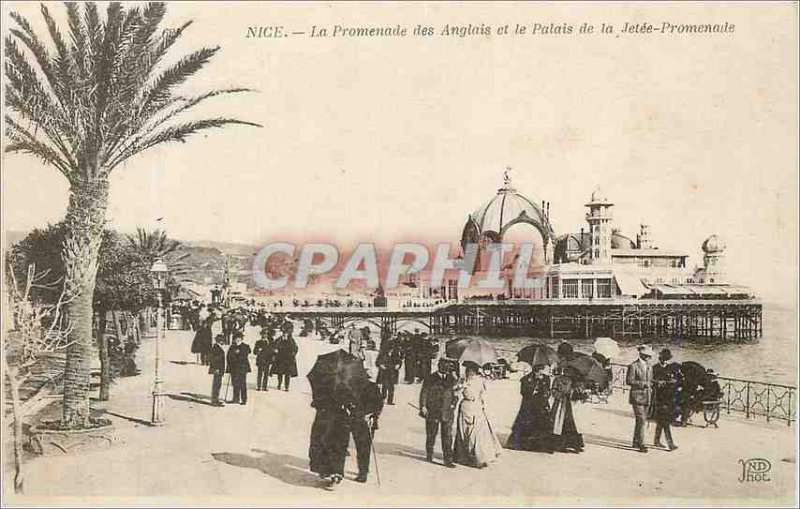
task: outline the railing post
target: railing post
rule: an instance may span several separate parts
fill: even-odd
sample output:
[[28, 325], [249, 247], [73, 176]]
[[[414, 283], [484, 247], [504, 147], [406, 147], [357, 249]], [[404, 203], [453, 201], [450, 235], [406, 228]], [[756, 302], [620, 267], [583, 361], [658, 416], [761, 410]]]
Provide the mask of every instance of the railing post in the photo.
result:
[[770, 420], [770, 396], [771, 386], [767, 386], [767, 392], [766, 390], [767, 395], [766, 408], [766, 419], [768, 423]]
[[750, 381], [746, 382], [746, 418], [750, 418], [750, 382], [748, 382]]
[[726, 412], [729, 416], [731, 409], [731, 391], [732, 381], [728, 379], [727, 384], [727, 389], [726, 408]]
[[792, 397], [794, 392], [791, 388], [788, 391], [788, 396], [789, 404], [787, 408], [787, 425], [791, 427], [792, 419], [792, 412], [794, 407], [792, 405]]

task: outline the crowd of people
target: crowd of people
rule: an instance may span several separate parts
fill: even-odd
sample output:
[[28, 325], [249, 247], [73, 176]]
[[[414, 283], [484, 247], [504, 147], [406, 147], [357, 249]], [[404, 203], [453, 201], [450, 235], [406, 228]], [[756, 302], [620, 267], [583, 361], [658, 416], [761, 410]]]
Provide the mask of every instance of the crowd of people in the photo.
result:
[[[190, 351], [197, 355], [199, 363], [208, 366], [208, 371], [212, 376], [211, 404], [215, 406], [225, 406], [220, 396], [224, 375], [229, 375], [225, 391], [227, 395], [229, 385], [233, 390], [232, 398], [227, 402], [245, 405], [247, 401], [247, 373], [251, 372], [250, 356], [254, 355], [257, 372], [256, 391], [268, 391], [270, 377], [277, 377], [277, 388], [289, 391], [291, 378], [298, 376], [296, 360], [298, 345], [293, 336], [294, 324], [284, 317], [273, 315], [264, 315], [262, 320], [249, 316], [245, 311], [238, 309], [225, 310], [221, 305], [210, 304], [197, 309], [193, 320], [195, 332]], [[260, 337], [251, 348], [244, 340], [244, 330], [247, 323], [261, 325]]]
[[[486, 412], [487, 387], [485, 366], [440, 356], [439, 342], [419, 331], [382, 332], [377, 342], [368, 327], [343, 326], [331, 331], [321, 320], [305, 319], [297, 323], [278, 313], [262, 312], [263, 307], [226, 309], [219, 304], [189, 306], [184, 312], [195, 332], [191, 350], [212, 376], [211, 399], [214, 406], [224, 406], [221, 396], [223, 381], [228, 374], [225, 395], [231, 386], [233, 390], [228, 403], [247, 404], [247, 375], [251, 370], [249, 356], [255, 357], [257, 391], [269, 391], [271, 377], [277, 377], [277, 389], [289, 390], [291, 378], [298, 376], [296, 357], [299, 348], [293, 334], [298, 325], [301, 337], [311, 336], [339, 345], [363, 366], [371, 382], [360, 388], [358, 397], [344, 402], [317, 398], [311, 403], [317, 412], [311, 431], [309, 453], [311, 470], [319, 474], [332, 489], [342, 481], [350, 435], [356, 446], [359, 483], [367, 480], [372, 442], [384, 404], [395, 405], [395, 388], [402, 378], [408, 384], [421, 384], [417, 410], [426, 423], [425, 459], [433, 463], [435, 443], [440, 441], [445, 467], [454, 468], [459, 464], [483, 469], [498, 458], [502, 447]], [[505, 448], [548, 453], [582, 453], [585, 445], [573, 413], [573, 403], [587, 401], [593, 391], [610, 391], [610, 372], [604, 384], [588, 384], [569, 362], [579, 355], [567, 341], [557, 347], [557, 359], [532, 364], [529, 372], [520, 378], [521, 403]], [[629, 401], [634, 419], [632, 450], [648, 452], [643, 430], [648, 419], [656, 423], [652, 445], [672, 452], [678, 448], [671, 431], [674, 425], [685, 425], [690, 415], [698, 410], [704, 401], [719, 399], [721, 392], [713, 370], [704, 371], [702, 380], [690, 381], [681, 363], [673, 362], [670, 350], [662, 349], [655, 364], [650, 365], [655, 352], [646, 344], [638, 347], [639, 358], [627, 367], [626, 385], [630, 386]], [[260, 326], [259, 338], [251, 347], [243, 342], [245, 325]], [[610, 360], [596, 353], [592, 357], [609, 372]], [[435, 371], [432, 363], [439, 357]]]

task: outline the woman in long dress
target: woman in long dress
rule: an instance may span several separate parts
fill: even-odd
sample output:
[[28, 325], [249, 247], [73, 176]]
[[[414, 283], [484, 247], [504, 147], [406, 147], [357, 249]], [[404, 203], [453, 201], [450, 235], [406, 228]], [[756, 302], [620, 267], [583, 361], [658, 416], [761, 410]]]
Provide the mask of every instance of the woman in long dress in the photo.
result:
[[285, 331], [282, 338], [275, 345], [277, 351], [275, 355], [272, 373], [278, 375], [278, 389], [280, 390], [283, 384], [284, 390], [288, 392], [290, 384], [290, 378], [298, 376], [298, 371], [296, 361], [296, 357], [298, 350], [298, 346], [293, 337], [291, 331]]
[[311, 471], [317, 473], [320, 478], [328, 482], [330, 487], [337, 485], [341, 482], [344, 476], [344, 469], [349, 439], [348, 414], [343, 406], [332, 402], [316, 403], [311, 402], [316, 411], [316, 416], [311, 428], [309, 450], [309, 466]]
[[570, 368], [560, 369], [560, 374], [555, 377], [551, 389], [553, 400], [552, 416], [553, 424], [553, 436], [555, 449], [560, 452], [567, 452], [578, 453], [583, 452], [584, 446], [582, 435], [578, 431], [573, 414], [572, 399], [585, 399], [585, 394], [571, 375]]
[[486, 388], [484, 380], [479, 374], [479, 366], [470, 362], [464, 363], [466, 370], [465, 378], [461, 380], [457, 388], [460, 398], [456, 421], [456, 429], [454, 449], [454, 460], [461, 464], [481, 468], [485, 467], [499, 456], [501, 449], [501, 445], [494, 433], [485, 411], [485, 396]]
[[550, 413], [550, 379], [544, 372], [545, 365], [535, 365], [531, 373], [521, 378], [520, 383], [520, 389], [522, 400], [518, 414], [512, 427], [512, 432], [505, 446], [511, 449], [553, 453], [553, 422]]
[[208, 354], [211, 349], [213, 342], [211, 323], [208, 319], [199, 324], [191, 345], [191, 353], [200, 354], [200, 363], [203, 365], [208, 365]]

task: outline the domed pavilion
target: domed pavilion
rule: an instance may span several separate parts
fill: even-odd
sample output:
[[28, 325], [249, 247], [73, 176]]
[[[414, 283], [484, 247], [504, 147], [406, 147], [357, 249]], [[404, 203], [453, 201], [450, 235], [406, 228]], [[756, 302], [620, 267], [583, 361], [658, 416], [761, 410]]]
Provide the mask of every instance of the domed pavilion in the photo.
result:
[[[539, 203], [517, 191], [511, 184], [507, 170], [504, 175], [504, 184], [491, 199], [469, 215], [462, 232], [461, 245], [465, 251], [468, 244], [479, 244], [479, 252], [488, 245], [502, 242], [510, 229], [523, 230], [522, 237], [527, 241], [533, 242], [535, 249], [541, 253], [540, 259], [548, 264], [553, 262], [553, 252], [555, 240], [555, 234], [549, 220], [549, 204], [543, 201]], [[527, 228], [518, 226], [527, 224]]]

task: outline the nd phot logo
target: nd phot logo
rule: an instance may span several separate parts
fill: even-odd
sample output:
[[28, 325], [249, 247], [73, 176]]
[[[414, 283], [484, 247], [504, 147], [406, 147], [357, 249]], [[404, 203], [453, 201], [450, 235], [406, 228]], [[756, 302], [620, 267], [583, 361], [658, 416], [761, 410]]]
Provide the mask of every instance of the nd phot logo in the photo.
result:
[[770, 481], [769, 473], [771, 469], [771, 464], [769, 460], [761, 458], [752, 458], [746, 460], [740, 459], [739, 461], [742, 466], [742, 473], [739, 482], [761, 482]]

